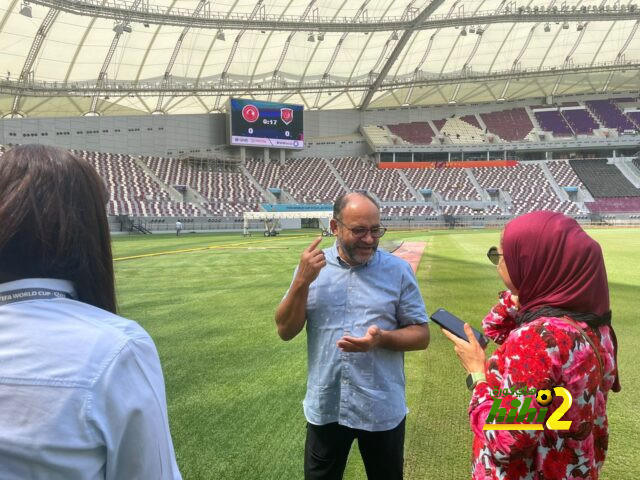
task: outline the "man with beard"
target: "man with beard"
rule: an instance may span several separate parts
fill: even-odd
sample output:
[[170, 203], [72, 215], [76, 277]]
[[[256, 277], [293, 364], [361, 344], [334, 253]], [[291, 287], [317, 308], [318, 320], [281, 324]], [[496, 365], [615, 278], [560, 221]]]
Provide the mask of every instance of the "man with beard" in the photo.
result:
[[394, 480], [402, 478], [406, 405], [405, 398], [404, 351], [425, 349], [429, 342], [428, 317], [413, 271], [407, 262], [377, 248], [379, 240], [387, 229], [380, 224], [380, 210], [374, 199], [365, 193], [350, 193], [337, 198], [330, 227], [336, 238], [335, 245], [324, 250], [317, 249], [322, 237], [317, 238], [303, 252], [292, 282], [275, 315], [278, 333], [283, 340], [293, 339], [306, 324], [308, 352], [308, 379], [306, 396], [303, 403], [307, 424], [304, 468], [306, 480], [325, 479], [341, 479], [353, 440], [357, 438], [368, 479]]

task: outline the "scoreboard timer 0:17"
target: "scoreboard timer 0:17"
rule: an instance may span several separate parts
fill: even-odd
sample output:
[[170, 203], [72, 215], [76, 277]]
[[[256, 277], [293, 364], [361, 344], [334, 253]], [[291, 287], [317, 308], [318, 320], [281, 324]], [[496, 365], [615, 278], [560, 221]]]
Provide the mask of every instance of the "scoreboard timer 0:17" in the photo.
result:
[[302, 105], [285, 104], [244, 99], [232, 99], [229, 106], [230, 118], [230, 145], [262, 147], [299, 149], [304, 147], [303, 122], [303, 109]]

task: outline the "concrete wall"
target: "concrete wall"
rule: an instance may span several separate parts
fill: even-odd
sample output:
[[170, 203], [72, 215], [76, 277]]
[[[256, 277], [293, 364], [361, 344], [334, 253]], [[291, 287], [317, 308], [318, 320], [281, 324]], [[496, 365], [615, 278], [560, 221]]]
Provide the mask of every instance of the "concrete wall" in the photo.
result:
[[[223, 113], [210, 114], [80, 117], [0, 119], [0, 143], [4, 145], [22, 143], [46, 143], [75, 149], [139, 155], [178, 156], [189, 153], [200, 154], [215, 153], [239, 156], [239, 148], [227, 147], [227, 116]], [[287, 151], [287, 156], [299, 157], [306, 156], [355, 156], [367, 154], [369, 150], [359, 132], [360, 125], [375, 124], [389, 124], [447, 118], [453, 116], [515, 108], [527, 104], [543, 104], [545, 99], [533, 99], [527, 102], [507, 102], [499, 104], [464, 105], [429, 107], [408, 107], [361, 111], [355, 109], [343, 110], [305, 111], [305, 135], [306, 149], [299, 151]], [[247, 156], [262, 157], [262, 149], [248, 149]], [[565, 100], [583, 100], [588, 98], [569, 97]], [[278, 158], [275, 151], [270, 157]], [[330, 137], [343, 137], [336, 140]]]

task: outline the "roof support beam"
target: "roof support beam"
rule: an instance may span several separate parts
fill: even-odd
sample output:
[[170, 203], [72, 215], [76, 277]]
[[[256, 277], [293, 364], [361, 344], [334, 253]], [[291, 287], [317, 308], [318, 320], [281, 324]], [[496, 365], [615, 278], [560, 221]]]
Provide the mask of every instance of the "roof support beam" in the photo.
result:
[[401, 53], [416, 30], [416, 27], [421, 24], [430, 16], [434, 13], [436, 9], [444, 3], [444, 0], [433, 0], [416, 18], [408, 29], [404, 31], [401, 37], [383, 68], [365, 96], [360, 106], [360, 110], [365, 110], [371, 101], [375, 93], [381, 86], [389, 71]]
[[[31, 47], [24, 64], [19, 78], [19, 82], [26, 84], [33, 78], [33, 67], [36, 59], [44, 42], [45, 38], [60, 12], [52, 8], [48, 12], [43, 21], [36, 34]], [[14, 99], [11, 112], [11, 116], [20, 116], [19, 109], [21, 100], [20, 95], [16, 95]]]
[[[163, 77], [163, 83], [154, 113], [163, 113], [162, 107], [164, 99], [164, 95], [162, 92], [170, 81], [171, 71], [172, 69], [183, 42], [191, 27], [186, 26], [182, 31], [177, 41]], [[201, 10], [208, 4], [208, 0], [200, 0], [194, 12], [194, 15], [198, 15]]]
[[[329, 78], [331, 70], [336, 60], [341, 49], [342, 45], [348, 34], [348, 32], [344, 32], [338, 41], [327, 66], [323, 74], [321, 81], [322, 87], [326, 84]], [[363, 3], [355, 14], [352, 20], [354, 23], [358, 21], [360, 17], [365, 11], [366, 7], [370, 0], [364, 0]], [[320, 97], [322, 93], [322, 90], [319, 90], [316, 96], [315, 100], [313, 104], [313, 108], [318, 108]]]
[[[297, 32], [291, 32], [286, 39], [285, 44], [281, 52], [272, 76], [272, 84], [275, 84], [277, 81], [279, 72], [282, 65], [285, 59], [292, 40]], [[317, 0], [311, 0], [299, 18], [302, 23], [307, 17]], [[272, 101], [272, 95], [270, 94], [267, 100]]]
[[[86, 115], [97, 115], [97, 106], [100, 93], [100, 86], [106, 82], [107, 78], [107, 71], [119, 42], [121, 36], [127, 28], [129, 33], [131, 31], [129, 19], [125, 17], [122, 21], [114, 26], [114, 31], [115, 33], [108, 51], [100, 71], [97, 78], [96, 85], [97, 90], [93, 96], [89, 111]], [[134, 0], [134, 2], [130, 9], [135, 10], [142, 0]]]
[[[239, 43], [247, 29], [243, 28], [236, 36], [231, 50], [228, 57], [220, 78], [220, 84], [221, 86], [226, 82], [227, 74], [239, 45]], [[260, 12], [262, 14], [259, 16], [264, 16], [264, 11], [263, 0], [258, 0], [253, 10], [250, 15], [251, 19], [255, 18]], [[221, 96], [216, 98], [214, 109], [219, 111], [220, 107]]]
[[[618, 63], [623, 62], [624, 57], [624, 53], [627, 48], [631, 42], [637, 31], [640, 24], [640, 19], [635, 24], [627, 39], [622, 47], [618, 53], [614, 62], [614, 63]], [[612, 70], [609, 75], [609, 76], [602, 89], [602, 92], [606, 92], [613, 77], [614, 71]]]
[[132, 6], [123, 0], [112, 0], [105, 2], [94, 0], [30, 0], [30, 3], [41, 5], [78, 15], [113, 19], [119, 21], [126, 19], [132, 22], [163, 25], [186, 26], [209, 29], [294, 31], [347, 32], [402, 31], [412, 27], [417, 30], [498, 23], [529, 22], [602, 21], [635, 20], [640, 18], [640, 7], [619, 5], [609, 7], [592, 5], [574, 8], [565, 6], [548, 8], [542, 7], [514, 7], [497, 16], [492, 9], [465, 16], [462, 12], [451, 17], [439, 16], [428, 20], [424, 19], [414, 26], [415, 19], [406, 20], [399, 17], [368, 18], [355, 23], [346, 21], [342, 18], [320, 17], [308, 18], [301, 22], [299, 17], [294, 16], [266, 14], [254, 19], [249, 13], [228, 16], [227, 12], [214, 12], [206, 11], [194, 16], [194, 10], [182, 8], [170, 9], [164, 6], [144, 4]]
[[[582, 28], [578, 37], [574, 43], [573, 47], [567, 55], [563, 63], [563, 69], [570, 65], [572, 61], [572, 57], [582, 40], [587, 30], [588, 24], [584, 24]], [[563, 78], [563, 75], [559, 75], [555, 85], [551, 93], [552, 96], [555, 96]]]
[[[438, 27], [435, 32], [431, 34], [428, 44], [421, 59], [418, 63], [414, 69], [413, 75], [417, 77], [422, 66], [425, 62], [428, 56], [431, 51], [433, 44], [435, 38], [442, 29]], [[413, 94], [413, 86], [409, 86], [403, 105], [409, 105], [410, 100]], [[456, 8], [460, 0], [456, 0], [451, 6], [449, 11], [446, 15], [446, 18], [448, 18], [452, 15]]]
[[[596, 65], [571, 66], [564, 69], [555, 67], [540, 69], [494, 72], [466, 72], [462, 74], [446, 75], [424, 78], [407, 75], [405, 79], [398, 79], [382, 83], [377, 90], [392, 90], [406, 88], [412, 85], [416, 88], [461, 83], [482, 83], [509, 80], [535, 79], [539, 77], [555, 77], [559, 75], [566, 75], [626, 71], [634, 72], [640, 68], [640, 62], [609, 62]], [[283, 95], [305, 93], [312, 94], [320, 91], [335, 92], [347, 90], [351, 92], [369, 92], [373, 85], [366, 81], [345, 81], [322, 85], [319, 81], [279, 83], [273, 87], [268, 81], [258, 86], [228, 82], [210, 85], [195, 84], [187, 81], [183, 83], [175, 80], [162, 91], [165, 95], [180, 96], [200, 95], [205, 96], [219, 96], [244, 94], [255, 95], [279, 94]], [[157, 96], [160, 92], [159, 88], [160, 84], [155, 82], [122, 82], [104, 83], [99, 87], [93, 82], [77, 82], [69, 83], [30, 81], [26, 83], [10, 79], [0, 82], [0, 94], [29, 96], [36, 97], [46, 96], [69, 97], [92, 97], [97, 94], [107, 94], [114, 98], [138, 95], [144, 97]]]

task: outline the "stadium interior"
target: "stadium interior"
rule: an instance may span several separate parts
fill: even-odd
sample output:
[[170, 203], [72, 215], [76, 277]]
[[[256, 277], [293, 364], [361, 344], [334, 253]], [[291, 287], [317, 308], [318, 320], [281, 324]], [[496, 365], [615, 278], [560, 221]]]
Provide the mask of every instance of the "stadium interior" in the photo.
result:
[[[640, 223], [640, 80], [638, 76], [640, 10], [634, 2], [527, 2], [446, 0], [355, 2], [350, 5], [327, 1], [212, 4], [206, 1], [106, 2], [52, 0], [12, 1], [0, 7], [0, 56], [7, 71], [0, 81], [0, 153], [15, 143], [48, 143], [72, 149], [92, 163], [110, 187], [109, 210], [112, 230], [163, 231], [179, 218], [191, 230], [241, 229], [244, 212], [298, 212], [327, 210], [337, 194], [364, 189], [380, 202], [386, 224], [415, 226], [498, 225], [516, 215], [539, 209], [558, 210], [586, 222]], [[291, 149], [230, 145], [229, 100], [232, 96], [304, 106], [304, 147]], [[299, 218], [288, 225], [301, 227]]]
[[[0, 159], [14, 145], [32, 143], [67, 147], [93, 165], [109, 188], [108, 215], [120, 314], [137, 322], [152, 336], [162, 363], [170, 426], [178, 466], [186, 480], [293, 480], [302, 478], [306, 424], [301, 406], [308, 368], [306, 332], [285, 343], [279, 340], [273, 318], [303, 253], [312, 241], [326, 249], [334, 243], [327, 229], [337, 195], [364, 190], [379, 202], [385, 231], [379, 249], [398, 254], [414, 243], [422, 246], [413, 254], [415, 274], [428, 313], [442, 306], [479, 329], [498, 292], [505, 288], [486, 252], [501, 242], [500, 229], [517, 215], [540, 209], [559, 211], [575, 218], [604, 250], [624, 388], [608, 404], [611, 439], [601, 480], [640, 479], [637, 351], [640, 274], [640, 0], [0, 0]], [[406, 480], [469, 478], [472, 437], [468, 414], [470, 396], [450, 342], [432, 324], [429, 348], [405, 354], [408, 416], [404, 453]], [[368, 477], [354, 445], [344, 479], [364, 480]], [[20, 425], [31, 425], [31, 418], [18, 411]], [[28, 445], [40, 448], [39, 438], [24, 437]], [[252, 125], [261, 125], [265, 136], [255, 135]], [[570, 478], [585, 477], [580, 465]], [[276, 117], [262, 117], [266, 105]], [[4, 342], [13, 356], [13, 338]], [[41, 417], [56, 420], [47, 410]]]

